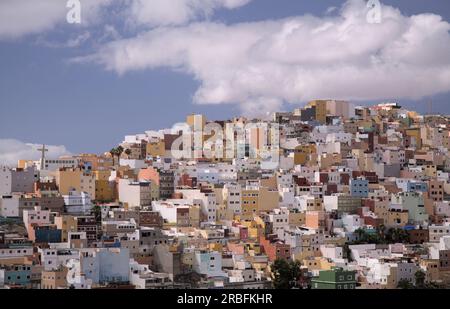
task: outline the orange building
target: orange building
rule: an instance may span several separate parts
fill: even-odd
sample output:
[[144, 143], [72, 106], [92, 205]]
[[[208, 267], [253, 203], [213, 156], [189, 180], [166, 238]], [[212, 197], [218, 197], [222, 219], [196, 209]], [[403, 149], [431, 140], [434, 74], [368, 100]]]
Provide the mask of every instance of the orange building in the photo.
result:
[[307, 211], [306, 214], [305, 223], [306, 227], [314, 229], [318, 229], [326, 227], [325, 226], [325, 212], [323, 211]]

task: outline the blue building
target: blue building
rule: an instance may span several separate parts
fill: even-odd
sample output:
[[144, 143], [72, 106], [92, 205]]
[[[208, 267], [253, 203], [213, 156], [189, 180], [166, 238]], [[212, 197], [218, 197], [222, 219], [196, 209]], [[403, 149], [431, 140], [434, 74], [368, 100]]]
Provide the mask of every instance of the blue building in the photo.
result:
[[366, 179], [360, 178], [356, 178], [358, 179], [351, 179], [350, 184], [351, 196], [355, 197], [366, 198], [368, 197], [369, 193], [369, 181]]
[[6, 285], [15, 286], [30, 287], [31, 283], [31, 265], [15, 265], [13, 266], [7, 266], [3, 269], [4, 283]]
[[58, 229], [54, 228], [54, 226], [38, 226], [36, 227], [35, 228], [35, 242], [38, 243], [57, 243], [61, 242], [62, 236], [62, 231]]
[[409, 181], [407, 184], [407, 192], [426, 192], [428, 191], [428, 187], [427, 183], [423, 182], [415, 181]]

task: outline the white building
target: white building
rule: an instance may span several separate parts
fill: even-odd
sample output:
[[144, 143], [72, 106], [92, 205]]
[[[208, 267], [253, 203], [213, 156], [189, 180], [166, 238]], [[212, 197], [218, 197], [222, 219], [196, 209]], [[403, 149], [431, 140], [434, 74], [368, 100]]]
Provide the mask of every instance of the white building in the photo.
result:
[[0, 166], [0, 195], [9, 195], [13, 192], [30, 193], [34, 192], [34, 183], [39, 180], [39, 173], [35, 170], [34, 166], [28, 167], [25, 169], [21, 169], [17, 168], [13, 169], [9, 169], [8, 167]]
[[332, 115], [341, 116], [345, 119], [350, 119], [355, 117], [355, 105], [352, 103], [346, 101], [334, 100], [331, 100], [327, 101], [327, 111]]
[[30, 243], [30, 245], [13, 247], [9, 248], [0, 248], [0, 261], [3, 259], [12, 259], [17, 258], [32, 257], [33, 255], [33, 248]]
[[[124, 142], [123, 140], [122, 144], [141, 144], [143, 140], [148, 142], [150, 141], [149, 138], [150, 138], [148, 134], [146, 133], [142, 134], [130, 135], [128, 135], [124, 137]], [[147, 132], [151, 133], [150, 131]], [[153, 132], [156, 133], [158, 132]]]
[[237, 168], [233, 165], [222, 163], [216, 164], [198, 164], [186, 166], [185, 171], [190, 177], [196, 177], [198, 182], [206, 182], [214, 184], [220, 183], [235, 182], [237, 181]]
[[333, 133], [327, 134], [326, 139], [326, 143], [341, 143], [350, 144], [351, 141], [353, 136], [351, 133], [339, 132], [337, 133]]
[[192, 200], [186, 199], [170, 199], [172, 200], [160, 201], [152, 201], [152, 210], [159, 212], [162, 218], [166, 221], [171, 224], [177, 224], [177, 210], [180, 208], [188, 208], [193, 205]]
[[363, 227], [364, 223], [362, 218], [358, 215], [343, 215], [342, 217], [342, 221], [344, 229], [349, 232], [354, 232], [358, 229], [362, 227]]
[[146, 181], [142, 181], [138, 182], [130, 179], [119, 179], [119, 201], [123, 203], [127, 203], [129, 207], [150, 206], [152, 201], [151, 194], [151, 182]]
[[[396, 267], [396, 263], [382, 263], [377, 259], [369, 259], [367, 264], [369, 268], [366, 277], [367, 281], [369, 285], [385, 285], [389, 284], [393, 280], [395, 285], [395, 276], [392, 275]], [[394, 278], [391, 281], [390, 278]]]
[[234, 214], [236, 215], [240, 215], [242, 211], [241, 198], [242, 189], [240, 185], [238, 184], [227, 183], [226, 185], [225, 183], [223, 190], [222, 189], [223, 200], [226, 204], [226, 208]]
[[12, 191], [11, 172], [11, 171], [8, 167], [4, 166], [0, 166], [0, 195], [10, 195]]
[[38, 252], [40, 253], [41, 257], [41, 263], [44, 267], [45, 271], [57, 270], [60, 266], [64, 266], [68, 263], [70, 259], [74, 259], [78, 258], [79, 254], [78, 250], [74, 250], [63, 248], [38, 248]]
[[40, 206], [36, 206], [33, 210], [23, 210], [23, 221], [26, 228], [27, 228], [32, 224], [43, 225], [50, 224], [50, 211], [48, 210], [42, 210]]
[[339, 195], [335, 194], [334, 195], [328, 196], [324, 196], [324, 207], [327, 212], [332, 212], [330, 211], [338, 210], [338, 205]]
[[439, 247], [440, 250], [450, 250], [450, 235], [446, 236], [443, 236], [440, 238]]
[[91, 202], [91, 198], [89, 194], [85, 192], [80, 193], [74, 190], [71, 190], [68, 195], [63, 195], [64, 200], [66, 209], [67, 214], [90, 214], [93, 206]]
[[410, 262], [406, 262], [402, 261], [404, 262], [399, 262], [397, 265], [397, 283], [403, 280], [405, 280], [413, 284], [415, 284], [415, 273], [419, 270], [418, 266], [414, 263]]
[[62, 157], [58, 159], [44, 159], [44, 163], [43, 167], [40, 160], [36, 161], [34, 161], [34, 164], [39, 171], [58, 171], [58, 170], [63, 168], [72, 169], [77, 168], [79, 165], [79, 160], [75, 158], [70, 157], [64, 158], [66, 157]]
[[320, 250], [321, 252], [323, 257], [328, 258], [332, 260], [341, 259], [343, 258], [343, 247], [339, 247], [334, 245], [322, 245], [320, 246]]
[[304, 212], [310, 210], [315, 210], [316, 199], [314, 196], [310, 195], [302, 195], [300, 196], [295, 196], [295, 206], [294, 208], [301, 212]]
[[279, 202], [279, 206], [281, 207], [285, 207], [289, 209], [293, 209], [294, 208], [296, 204], [295, 195], [295, 190], [292, 185], [291, 187], [279, 187], [278, 190], [281, 201]]
[[205, 275], [208, 277], [225, 277], [228, 275], [222, 271], [222, 253], [214, 251], [207, 252], [203, 251], [196, 251], [194, 255], [193, 266], [194, 271], [200, 274]]
[[406, 151], [395, 148], [388, 148], [380, 150], [379, 154], [381, 155], [380, 161], [378, 162], [382, 162], [389, 165], [396, 164], [404, 164], [406, 161], [405, 152]]
[[291, 187], [293, 184], [293, 174], [288, 172], [283, 172], [285, 173], [278, 173], [277, 176], [277, 184], [278, 188], [283, 187]]
[[281, 236], [284, 234], [284, 229], [288, 227], [289, 225], [289, 211], [287, 208], [284, 207], [280, 208], [273, 209], [271, 213], [269, 213], [269, 218], [272, 223], [273, 233]]
[[450, 235], [450, 224], [448, 223], [447, 223], [443, 225], [432, 225], [428, 227], [429, 233], [429, 241], [433, 243], [438, 243], [440, 242], [440, 238], [444, 236]]
[[67, 276], [69, 285], [72, 284], [72, 278], [77, 278], [79, 279], [74, 281], [82, 282], [83, 273], [86, 281], [92, 281], [92, 284], [122, 282], [129, 282], [129, 265], [130, 259], [129, 254], [129, 250], [125, 248], [95, 248], [90, 249], [80, 249], [78, 258], [69, 260], [68, 265], [70, 266]]
[[5, 270], [1, 269], [0, 270], [0, 288], [1, 290], [4, 286], [5, 280], [4, 282], [5, 274]]
[[0, 196], [0, 216], [5, 217], [19, 217], [19, 201], [20, 197], [17, 195], [8, 195], [10, 196], [4, 195], [6, 196]]
[[130, 284], [134, 285], [136, 289], [144, 289], [161, 288], [168, 287], [172, 285], [172, 283], [169, 277], [169, 274], [163, 273], [155, 273], [149, 269], [148, 265], [139, 264], [131, 258], [130, 265], [130, 272], [129, 276], [130, 278]]
[[311, 183], [314, 182], [315, 182], [315, 173], [318, 172], [319, 172], [319, 170], [318, 166], [303, 166], [297, 165], [295, 168], [295, 175], [306, 178], [307, 181]]
[[70, 259], [65, 266], [69, 269], [68, 270], [66, 277], [67, 283], [69, 287], [76, 289], [91, 289], [93, 283], [92, 279], [87, 279], [87, 274], [83, 273], [82, 268], [80, 261], [78, 257], [74, 259]]
[[450, 202], [448, 201], [444, 201], [442, 202], [435, 202], [435, 213], [438, 215], [442, 215], [446, 217], [450, 217]]
[[147, 165], [144, 160], [126, 159], [122, 159], [121, 157], [119, 164], [120, 162], [120, 166], [128, 166], [132, 169], [137, 169], [146, 168], [147, 166]]
[[192, 200], [194, 204], [201, 206], [201, 210], [207, 219], [207, 221], [212, 223], [216, 221], [217, 209], [216, 197], [214, 191], [208, 191], [202, 192], [200, 190], [181, 189], [183, 190], [176, 190], [177, 193], [183, 193], [183, 198]]

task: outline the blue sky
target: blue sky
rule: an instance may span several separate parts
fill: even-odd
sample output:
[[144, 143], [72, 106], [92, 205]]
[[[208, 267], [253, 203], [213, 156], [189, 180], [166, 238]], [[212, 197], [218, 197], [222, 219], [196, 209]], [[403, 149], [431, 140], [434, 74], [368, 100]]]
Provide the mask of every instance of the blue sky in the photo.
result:
[[[60, 23], [41, 31], [0, 39], [0, 139], [14, 139], [28, 143], [44, 143], [52, 145], [65, 145], [72, 153], [106, 151], [121, 141], [124, 135], [138, 133], [151, 129], [165, 128], [184, 119], [186, 115], [193, 112], [206, 114], [209, 119], [221, 119], [238, 115], [244, 110], [249, 114], [273, 105], [238, 104], [227, 104], [219, 101], [214, 104], [204, 104], [204, 100], [198, 104], [194, 98], [201, 84], [209, 82], [204, 66], [196, 72], [196, 64], [182, 65], [181, 69], [166, 65], [153, 65], [135, 69], [125, 63], [126, 71], [119, 74], [118, 69], [122, 64], [108, 62], [102, 57], [100, 61], [90, 61], [72, 62], [74, 58], [95, 54], [114, 39], [100, 40], [105, 24], [112, 25], [124, 37], [132, 39], [143, 32], [158, 30], [158, 25], [130, 28], [125, 28], [120, 16], [116, 18], [104, 17], [91, 26], [77, 26]], [[310, 14], [322, 17], [337, 14], [344, 1], [327, 0], [309, 1], [279, 0], [253, 0], [247, 4], [233, 9], [217, 8], [207, 19], [189, 20], [169, 27], [188, 28], [191, 23], [218, 23], [230, 26], [242, 23], [265, 22]], [[439, 15], [446, 21], [450, 21], [450, 3], [445, 0], [383, 0], [384, 4], [400, 9], [402, 15], [408, 17], [415, 14], [432, 13]], [[404, 106], [423, 112], [427, 111], [424, 103], [432, 99], [435, 112], [450, 113], [450, 94], [448, 90], [441, 93], [432, 93], [416, 99], [391, 97], [387, 96], [384, 100], [401, 102]], [[57, 46], [88, 32], [91, 37], [76, 47]], [[281, 105], [275, 105], [287, 111], [306, 103], [302, 98], [288, 104], [281, 95]], [[355, 100], [360, 104], [376, 103], [383, 100], [378, 98], [373, 100]], [[337, 7], [330, 13], [326, 13], [329, 7]], [[231, 96], [239, 101], [238, 93]], [[345, 93], [352, 94], [350, 89]]]

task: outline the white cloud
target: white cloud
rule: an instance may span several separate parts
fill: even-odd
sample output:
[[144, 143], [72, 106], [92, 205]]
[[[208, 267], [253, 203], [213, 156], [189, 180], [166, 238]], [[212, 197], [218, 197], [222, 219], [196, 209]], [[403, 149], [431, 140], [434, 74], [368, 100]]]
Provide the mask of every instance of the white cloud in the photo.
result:
[[334, 13], [337, 9], [337, 7], [333, 6], [329, 7], [328, 7], [325, 13], [328, 14]]
[[[116, 16], [127, 19], [129, 23], [139, 26], [149, 26], [151, 27], [184, 24], [190, 21], [211, 16], [216, 9], [234, 9], [247, 4], [252, 0], [114, 0], [80, 0], [81, 8], [82, 27], [90, 26], [101, 21], [107, 12], [114, 14], [113, 5], [122, 11]], [[66, 6], [68, 0], [0, 0], [0, 40], [15, 39], [31, 34], [37, 34], [52, 30], [57, 26], [65, 23], [67, 14], [70, 10]]]
[[42, 37], [37, 40], [38, 43], [43, 45], [44, 46], [54, 48], [73, 48], [81, 46], [83, 44], [91, 38], [91, 33], [87, 31], [86, 31], [79, 34], [72, 38], [70, 38], [64, 42], [60, 43], [61, 42], [54, 42], [48, 41], [43, 38]]
[[121, 74], [131, 71], [168, 67], [191, 75], [201, 83], [193, 102], [201, 104], [220, 104], [235, 103], [240, 105], [243, 111], [249, 112], [274, 110], [284, 102], [296, 103], [316, 98], [328, 98], [360, 100], [398, 99], [402, 98], [419, 99], [425, 96], [450, 91], [450, 24], [437, 15], [429, 14], [405, 16], [398, 9], [383, 5], [381, 24], [371, 24], [366, 21], [367, 8], [364, 0], [350, 0], [342, 7], [338, 16], [315, 17], [308, 15], [276, 20], [229, 25], [207, 22], [195, 23], [184, 26], [159, 28], [144, 32], [133, 38], [118, 40], [105, 45], [95, 54], [81, 60], [99, 63]]
[[[19, 160], [36, 160], [40, 159], [41, 155], [37, 149], [41, 148], [43, 146], [38, 144], [25, 143], [21, 141], [14, 139], [0, 139], [0, 165], [15, 166]], [[67, 156], [72, 154], [67, 150], [65, 146], [46, 145], [46, 147], [49, 151], [46, 153], [46, 157], [51, 159], [55, 159], [61, 156]]]
[[[59, 24], [66, 22], [66, 16], [69, 11], [66, 7], [67, 1], [63, 0], [41, 0], [37, 1], [23, 0], [0, 0], [0, 39], [14, 39], [22, 37], [29, 34], [35, 34], [51, 30]], [[98, 21], [102, 8], [112, 3], [112, 0], [82, 0], [81, 10], [82, 26], [88, 26]]]
[[158, 26], [177, 25], [184, 24], [190, 21], [211, 16], [215, 10], [223, 8], [226, 9], [234, 9], [245, 5], [252, 0], [130, 0], [130, 11], [129, 13], [132, 23], [150, 26]]
[[88, 31], [86, 31], [74, 38], [70, 39], [66, 42], [65, 46], [68, 47], [72, 48], [73, 47], [77, 47], [81, 45], [89, 39], [90, 39], [91, 35]]

